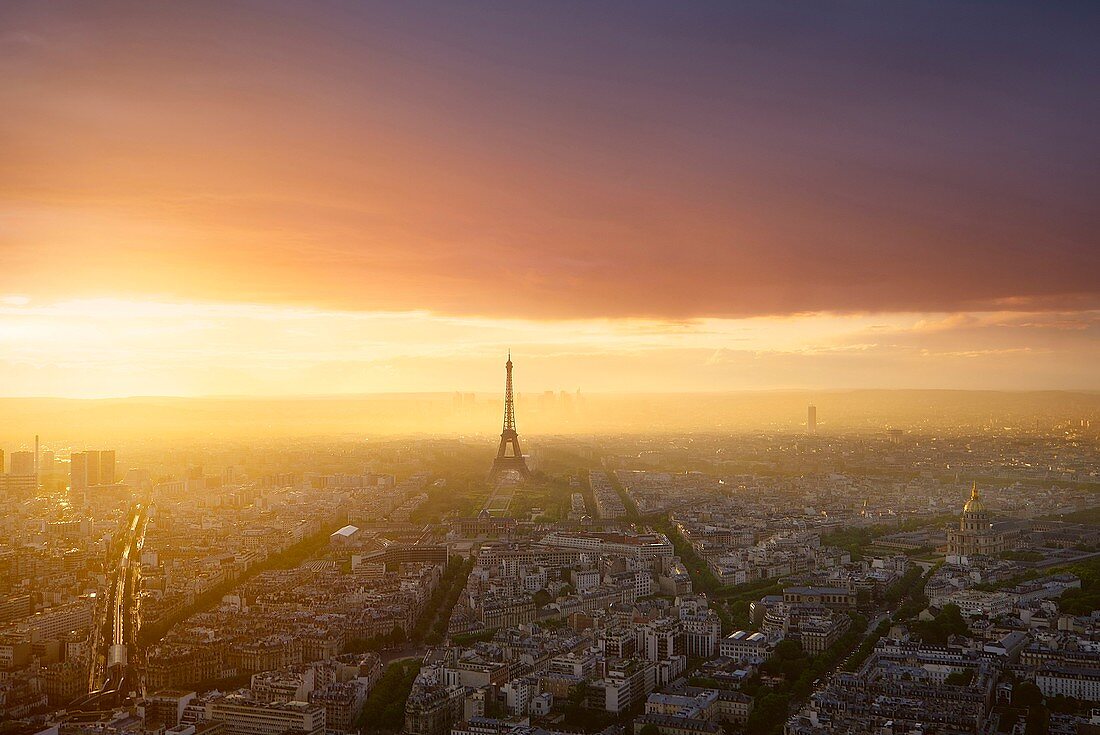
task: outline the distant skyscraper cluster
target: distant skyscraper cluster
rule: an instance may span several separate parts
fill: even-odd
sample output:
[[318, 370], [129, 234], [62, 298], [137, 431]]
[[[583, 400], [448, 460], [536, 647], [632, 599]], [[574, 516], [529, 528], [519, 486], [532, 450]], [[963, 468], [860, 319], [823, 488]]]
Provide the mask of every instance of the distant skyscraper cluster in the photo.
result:
[[469, 409], [471, 409], [477, 405], [475, 393], [470, 392], [466, 393], [459, 392], [455, 392], [453, 396], [453, 407], [456, 412], [460, 412]]
[[[36, 459], [38, 455], [38, 437], [35, 436], [35, 450], [21, 450], [13, 451], [8, 459], [10, 465], [5, 463], [5, 453], [0, 449], [0, 491], [8, 491], [33, 492], [38, 488], [39, 468]], [[4, 472], [4, 467], [8, 467], [8, 472]]]
[[98, 450], [94, 451], [75, 452], [70, 455], [70, 486], [72, 490], [83, 490], [93, 486], [114, 484], [116, 480], [116, 461], [115, 450]]
[[579, 404], [581, 400], [581, 394], [579, 388], [574, 394], [563, 390], [556, 392], [552, 390], [544, 392], [538, 396], [538, 408], [540, 412], [547, 413], [557, 410], [567, 415], [572, 413], [575, 405]]

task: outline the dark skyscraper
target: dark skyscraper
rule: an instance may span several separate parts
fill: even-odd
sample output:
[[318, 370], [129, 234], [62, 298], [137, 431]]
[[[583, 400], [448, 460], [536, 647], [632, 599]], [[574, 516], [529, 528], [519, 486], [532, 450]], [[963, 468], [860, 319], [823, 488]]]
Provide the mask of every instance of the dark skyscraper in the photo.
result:
[[75, 490], [101, 485], [115, 484], [116, 478], [116, 459], [115, 450], [102, 450], [98, 451], [75, 452], [71, 454], [70, 469], [70, 487]]
[[103, 450], [99, 452], [99, 483], [105, 485], [110, 484], [114, 484], [116, 480], [116, 455], [115, 450]]
[[34, 476], [35, 472], [35, 467], [34, 452], [23, 450], [12, 452], [10, 460], [11, 462], [11, 470], [10, 474], [21, 476]]
[[807, 412], [807, 431], [812, 434], [816, 433], [817, 417], [817, 412], [815, 404], [809, 404]]

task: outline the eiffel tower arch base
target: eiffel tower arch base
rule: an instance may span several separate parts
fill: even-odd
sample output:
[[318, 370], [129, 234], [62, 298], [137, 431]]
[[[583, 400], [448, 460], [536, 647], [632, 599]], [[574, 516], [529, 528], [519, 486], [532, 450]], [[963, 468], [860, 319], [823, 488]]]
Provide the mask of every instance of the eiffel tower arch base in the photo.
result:
[[494, 459], [494, 462], [488, 478], [490, 483], [498, 482], [502, 477], [511, 472], [517, 473], [524, 481], [531, 479], [531, 474], [522, 455], [517, 457], [499, 457]]

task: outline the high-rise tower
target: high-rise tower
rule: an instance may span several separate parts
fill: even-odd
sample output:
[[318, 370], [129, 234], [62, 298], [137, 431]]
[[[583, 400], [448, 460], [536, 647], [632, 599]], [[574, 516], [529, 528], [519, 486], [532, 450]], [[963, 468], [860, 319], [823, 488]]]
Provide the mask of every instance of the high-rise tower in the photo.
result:
[[32, 451], [25, 450], [13, 451], [10, 458], [11, 468], [10, 474], [19, 476], [32, 477], [35, 475], [35, 468], [34, 455]]
[[506, 384], [503, 428], [497, 453], [489, 477], [490, 482], [496, 481], [504, 474], [508, 472], [518, 473], [523, 479], [528, 479], [530, 475], [521, 448], [516, 427], [514, 406], [512, 372], [513, 365], [511, 360], [509, 351], [506, 367]]
[[817, 410], [815, 404], [809, 404], [807, 411], [807, 432], [815, 435], [817, 426]]

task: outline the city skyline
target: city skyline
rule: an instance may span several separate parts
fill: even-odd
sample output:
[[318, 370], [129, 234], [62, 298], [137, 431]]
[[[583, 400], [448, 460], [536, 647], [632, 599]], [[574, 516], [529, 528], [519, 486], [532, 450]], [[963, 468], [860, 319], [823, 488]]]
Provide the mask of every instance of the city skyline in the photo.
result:
[[5, 3], [0, 58], [4, 178], [0, 179], [0, 395], [81, 397], [242, 395], [272, 396], [494, 389], [494, 367], [509, 346], [523, 356], [529, 388], [631, 392], [873, 388], [1098, 389], [1100, 302], [1097, 232], [1095, 9], [1086, 4], [926, 7], [910, 5], [785, 8], [771, 3], [497, 7], [440, 3], [299, 5], [231, 3], [144, 6], [116, 3], [42, 5]]
[[1100, 731], [1100, 248], [1100, 3], [635, 0], [524, 2], [381, 0], [0, 1], [0, 735], [1086, 735]]

